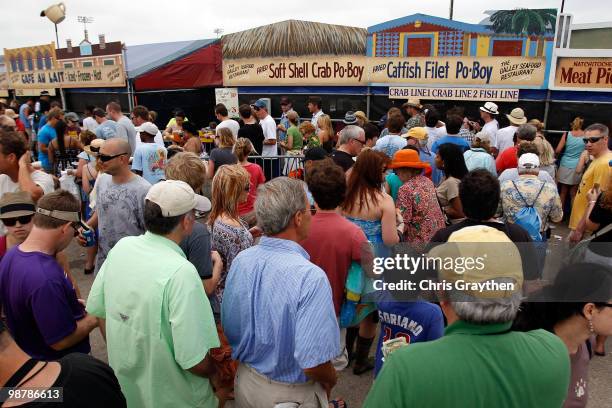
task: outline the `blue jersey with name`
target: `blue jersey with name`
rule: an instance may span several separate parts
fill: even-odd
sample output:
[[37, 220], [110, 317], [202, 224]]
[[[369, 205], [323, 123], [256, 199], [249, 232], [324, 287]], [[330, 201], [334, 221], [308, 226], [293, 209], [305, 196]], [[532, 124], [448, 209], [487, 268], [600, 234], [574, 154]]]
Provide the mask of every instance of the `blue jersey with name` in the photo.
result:
[[435, 304], [423, 301], [409, 302], [385, 301], [377, 302], [378, 313], [381, 325], [381, 331], [378, 342], [376, 352], [375, 375], [377, 375], [383, 364], [383, 360], [382, 345], [384, 341], [400, 337], [405, 337], [408, 344], [433, 340], [442, 337], [444, 329], [444, 322], [442, 313], [440, 307]]

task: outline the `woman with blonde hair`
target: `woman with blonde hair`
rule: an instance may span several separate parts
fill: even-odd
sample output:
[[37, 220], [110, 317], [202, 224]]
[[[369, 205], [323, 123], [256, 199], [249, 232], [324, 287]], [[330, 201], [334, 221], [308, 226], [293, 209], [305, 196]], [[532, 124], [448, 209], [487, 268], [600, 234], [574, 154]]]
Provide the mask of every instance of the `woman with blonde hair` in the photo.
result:
[[221, 128], [216, 133], [214, 141], [217, 147], [211, 150], [208, 165], [208, 169], [207, 173], [210, 180], [213, 178], [218, 168], [223, 165], [228, 164], [237, 164], [237, 158], [233, 152], [233, 149], [235, 142], [234, 136], [229, 128]]
[[254, 205], [257, 195], [257, 190], [258, 186], [265, 183], [265, 177], [261, 166], [255, 163], [248, 162], [248, 157], [254, 150], [252, 143], [248, 138], [239, 138], [234, 147], [234, 152], [238, 159], [240, 165], [249, 173], [250, 185], [246, 202], [239, 204], [238, 209], [239, 216], [251, 227], [255, 226], [256, 220], [254, 209]]
[[354, 114], [357, 120], [357, 126], [358, 126], [363, 128], [367, 123], [368, 125], [369, 121], [366, 115], [363, 111], [356, 111]]
[[569, 192], [570, 196], [570, 209], [577, 192], [582, 176], [582, 169], [578, 170], [578, 165], [582, 154], [585, 150], [585, 145], [583, 141], [584, 133], [583, 127], [584, 123], [584, 118], [577, 116], [570, 124], [570, 131], [564, 133], [556, 149], [556, 153], [560, 160], [557, 180], [560, 185], [560, 196], [562, 204], [564, 206]]
[[318, 136], [321, 146], [329, 153], [331, 153], [334, 144], [333, 142], [334, 132], [332, 123], [329, 115], [324, 114], [319, 117], [317, 122], [318, 132], [317, 136]]
[[540, 169], [547, 172], [554, 180], [556, 175], [555, 158], [555, 151], [552, 146], [545, 137], [543, 132], [544, 130], [544, 124], [537, 119], [531, 119], [528, 123], [532, 125], [536, 128], [536, 137], [534, 141], [538, 149], [538, 154], [540, 161]]

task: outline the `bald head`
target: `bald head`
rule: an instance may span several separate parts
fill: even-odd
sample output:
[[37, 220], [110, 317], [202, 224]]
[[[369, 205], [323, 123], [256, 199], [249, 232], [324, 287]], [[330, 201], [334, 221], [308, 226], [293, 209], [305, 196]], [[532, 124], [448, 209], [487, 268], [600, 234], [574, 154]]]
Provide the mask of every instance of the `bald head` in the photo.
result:
[[107, 140], [106, 140], [100, 149], [102, 153], [109, 155], [125, 154], [130, 155], [131, 150], [129, 144], [126, 140], [119, 138], [112, 138]]

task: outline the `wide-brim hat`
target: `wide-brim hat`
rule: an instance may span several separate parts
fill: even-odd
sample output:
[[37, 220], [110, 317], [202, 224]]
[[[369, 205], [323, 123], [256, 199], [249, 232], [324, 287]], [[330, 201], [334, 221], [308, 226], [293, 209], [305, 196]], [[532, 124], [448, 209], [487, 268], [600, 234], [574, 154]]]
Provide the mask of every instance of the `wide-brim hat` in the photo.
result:
[[387, 167], [391, 169], [406, 168], [427, 169], [431, 167], [429, 163], [420, 160], [418, 152], [412, 149], [402, 149], [395, 153], [391, 162]]
[[357, 119], [355, 114], [351, 111], [348, 111], [345, 115], [345, 117], [343, 121], [344, 124], [349, 125], [353, 125], [357, 123]]
[[35, 204], [28, 192], [14, 192], [12, 193], [5, 193], [0, 200], [0, 219], [13, 218], [35, 214]]
[[90, 145], [88, 145], [83, 148], [86, 153], [91, 156], [97, 156], [100, 148], [104, 144], [105, 140], [103, 139], [95, 139], [91, 141]]
[[420, 110], [422, 109], [422, 106], [419, 99], [415, 98], [409, 98], [407, 102], [402, 105], [403, 108], [408, 107], [413, 107]]
[[17, 119], [19, 116], [13, 109], [5, 109], [5, 115], [13, 119]]
[[511, 124], [517, 125], [521, 125], [527, 123], [527, 119], [523, 110], [524, 109], [518, 108], [516, 108], [511, 111], [511, 113], [506, 115]]
[[492, 102], [486, 102], [484, 105], [479, 108], [482, 111], [488, 113], [492, 115], [498, 115], [499, 113], [497, 104], [496, 104]]

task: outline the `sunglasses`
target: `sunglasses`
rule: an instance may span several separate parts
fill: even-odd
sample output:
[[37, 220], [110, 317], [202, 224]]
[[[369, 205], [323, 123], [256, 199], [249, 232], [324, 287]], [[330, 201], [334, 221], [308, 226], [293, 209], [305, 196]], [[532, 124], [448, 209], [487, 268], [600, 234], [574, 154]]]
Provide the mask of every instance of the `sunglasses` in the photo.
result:
[[6, 218], [2, 219], [2, 221], [6, 227], [11, 227], [15, 226], [18, 221], [21, 225], [25, 225], [30, 223], [32, 219], [34, 214], [30, 214], [32, 215], [21, 216], [13, 218]]
[[366, 142], [359, 139], [352, 139], [358, 142], [362, 145], [365, 145], [366, 143]]
[[127, 155], [127, 153], [119, 153], [121, 154], [112, 155], [98, 154], [98, 159], [103, 162], [107, 162], [115, 158], [122, 156]]
[[603, 136], [599, 136], [601, 137], [588, 137], [583, 138], [584, 145], [585, 144], [589, 143], [593, 144], [603, 139]]
[[70, 224], [74, 231], [73, 235], [76, 237], [80, 235], [80, 230], [79, 232], [80, 225], [78, 223], [74, 223], [74, 222]]

